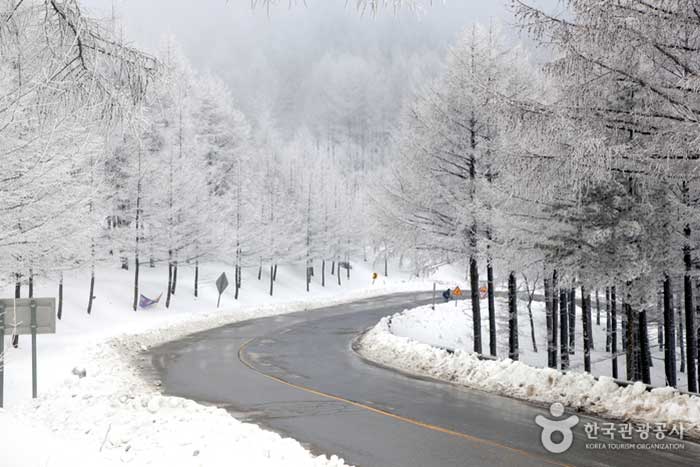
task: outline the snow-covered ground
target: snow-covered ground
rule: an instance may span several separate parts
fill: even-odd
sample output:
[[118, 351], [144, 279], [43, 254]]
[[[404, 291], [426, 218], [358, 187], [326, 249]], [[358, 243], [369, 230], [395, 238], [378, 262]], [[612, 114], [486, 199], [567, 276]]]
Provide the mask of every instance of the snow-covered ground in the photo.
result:
[[[566, 374], [545, 367], [547, 363], [544, 303], [532, 303], [538, 352], [533, 351], [526, 302], [518, 301], [520, 361], [515, 362], [505, 358], [498, 361], [479, 360], [473, 353], [473, 330], [470, 301], [465, 301], [439, 304], [434, 311], [429, 306], [412, 309], [383, 319], [362, 338], [359, 350], [365, 357], [382, 364], [417, 374], [519, 398], [543, 402], [559, 402], [603, 416], [649, 422], [669, 423], [682, 422], [700, 436], [700, 398], [681, 394], [672, 388], [660, 388], [647, 392], [644, 385], [637, 384], [624, 388], [612, 381], [610, 355], [605, 353], [605, 322], [604, 311], [600, 327], [593, 323], [596, 350], [591, 353], [593, 375], [583, 373], [582, 336], [580, 316], [581, 309], [577, 309], [576, 353], [571, 358], [571, 370]], [[497, 299], [498, 352], [499, 356], [507, 356], [507, 302], [503, 299]], [[484, 351], [489, 352], [488, 321], [486, 317], [487, 303], [482, 300], [482, 330]], [[657, 361], [653, 371], [653, 382], [663, 386], [663, 361]], [[620, 377], [625, 374], [624, 357], [619, 357]], [[454, 354], [442, 349], [457, 350]], [[597, 381], [592, 375], [601, 376]]]
[[[457, 302], [441, 303], [434, 312], [429, 306], [406, 311], [392, 319], [391, 329], [394, 334], [448, 349], [469, 351], [473, 350], [473, 329], [471, 309], [471, 303], [469, 299]], [[547, 367], [546, 324], [545, 306], [543, 302], [532, 302], [532, 308], [537, 348], [537, 353], [533, 349], [527, 303], [520, 299], [518, 303], [519, 327], [519, 344], [520, 360], [536, 367]], [[595, 347], [591, 352], [591, 372], [597, 376], [612, 376], [612, 354], [605, 352], [606, 330], [605, 304], [601, 301], [601, 318], [600, 325], [596, 324], [595, 300], [593, 300], [593, 342]], [[508, 310], [505, 298], [496, 298], [497, 330], [497, 352], [499, 356], [508, 356]], [[652, 355], [651, 381], [654, 386], [665, 386], [663, 351], [658, 348], [655, 329], [649, 332]], [[583, 340], [581, 308], [577, 305], [577, 316], [575, 328], [576, 352], [570, 356], [570, 370], [583, 372]], [[487, 301], [481, 300], [482, 318], [482, 340], [484, 353], [488, 353], [489, 339]], [[626, 364], [624, 355], [618, 357], [618, 376], [623, 380], [626, 374]], [[685, 374], [678, 371], [678, 388], [687, 389]], [[618, 316], [618, 350], [622, 349], [621, 320]], [[680, 357], [676, 363], [680, 371]]]
[[[31, 366], [30, 337], [21, 336], [19, 349], [12, 349], [6, 337], [5, 386], [5, 410], [0, 410], [0, 440], [16, 449], [0, 449], [0, 466], [133, 464], [143, 465], [344, 465], [338, 458], [314, 457], [297, 442], [237, 421], [223, 410], [204, 406], [188, 400], [163, 396], [141, 378], [133, 363], [135, 355], [148, 347], [197, 331], [247, 319], [297, 311], [387, 293], [431, 288], [432, 282], [408, 279], [407, 273], [388, 278], [380, 277], [373, 285], [371, 264], [357, 263], [348, 281], [343, 270], [342, 286], [338, 287], [335, 276], [327, 276], [327, 286], [322, 289], [316, 276], [310, 293], [306, 293], [303, 267], [279, 267], [274, 296], [270, 298], [268, 276], [258, 282], [255, 271], [246, 271], [239, 301], [234, 300], [232, 286], [223, 296], [220, 310], [216, 308], [217, 293], [213, 282], [223, 270], [233, 279], [233, 271], [221, 265], [204, 265], [200, 270], [199, 299], [193, 297], [193, 269], [181, 267], [176, 294], [169, 310], [162, 303], [149, 310], [132, 311], [130, 286], [133, 272], [110, 268], [98, 269], [93, 313], [88, 317], [86, 310], [88, 278], [86, 274], [65, 275], [63, 319], [58, 322], [57, 335], [38, 335], [39, 399], [31, 400]], [[163, 268], [142, 268], [141, 289], [144, 294], [155, 297], [165, 289], [167, 273]], [[56, 296], [56, 285], [38, 279], [33, 296]], [[71, 373], [75, 367], [86, 370], [87, 376], [83, 379]], [[13, 291], [7, 287], [2, 296], [12, 296]], [[50, 448], [32, 449], [40, 445]]]

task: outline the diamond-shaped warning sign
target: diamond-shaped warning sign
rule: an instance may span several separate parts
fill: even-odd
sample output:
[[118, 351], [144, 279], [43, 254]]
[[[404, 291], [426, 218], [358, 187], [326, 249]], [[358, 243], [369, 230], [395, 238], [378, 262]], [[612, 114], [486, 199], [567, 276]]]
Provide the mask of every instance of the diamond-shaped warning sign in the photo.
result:
[[225, 273], [222, 273], [220, 277], [217, 279], [216, 284], [219, 294], [222, 294], [228, 286], [229, 284], [227, 277]]

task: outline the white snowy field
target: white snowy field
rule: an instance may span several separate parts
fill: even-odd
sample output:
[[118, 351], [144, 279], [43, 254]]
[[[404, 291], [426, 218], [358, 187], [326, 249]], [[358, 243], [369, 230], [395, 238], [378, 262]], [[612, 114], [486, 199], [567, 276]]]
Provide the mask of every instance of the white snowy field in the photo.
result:
[[[682, 422], [693, 429], [696, 436], [700, 434], [700, 397], [684, 395], [671, 388], [662, 387], [648, 392], [641, 383], [622, 388], [611, 379], [611, 356], [605, 353], [605, 317], [602, 309], [601, 326], [595, 325], [595, 306], [593, 327], [596, 350], [591, 352], [592, 374], [583, 373], [581, 309], [577, 306], [576, 353], [571, 358], [571, 369], [567, 374], [547, 368], [544, 303], [532, 303], [538, 352], [533, 352], [526, 301], [518, 300], [520, 362], [508, 360], [507, 305], [506, 299], [496, 299], [499, 361], [479, 360], [473, 353], [473, 325], [469, 300], [439, 304], [434, 311], [429, 306], [412, 309], [383, 319], [362, 338], [360, 348], [361, 354], [373, 361], [409, 372], [518, 398], [543, 402], [561, 402], [571, 407], [581, 408], [598, 415], [649, 422], [669, 423]], [[652, 378], [654, 383], [663, 386], [663, 357], [659, 362], [658, 349], [653, 349], [655, 354]], [[482, 339], [484, 352], [488, 354], [489, 340], [486, 301], [482, 301]], [[618, 358], [620, 378], [625, 376], [625, 363], [624, 356]], [[453, 355], [443, 349], [457, 350]]]
[[[326, 288], [321, 288], [319, 274], [313, 281], [310, 294], [305, 291], [304, 267], [280, 266], [273, 297], [269, 297], [269, 277], [264, 271], [262, 281], [257, 280], [257, 270], [244, 271], [240, 300], [234, 301], [232, 285], [223, 296], [220, 309], [216, 309], [217, 293], [213, 282], [224, 270], [232, 283], [233, 271], [223, 265], [207, 264], [200, 268], [199, 299], [193, 297], [193, 269], [180, 267], [176, 293], [169, 309], [164, 306], [165, 296], [155, 308], [135, 312], [131, 309], [133, 272], [103, 267], [97, 273], [94, 307], [91, 316], [86, 313], [88, 276], [82, 272], [65, 276], [63, 319], [57, 323], [57, 335], [38, 335], [39, 399], [31, 400], [31, 353], [29, 336], [21, 336], [18, 350], [10, 347], [10, 339], [5, 337], [5, 409], [0, 411], [0, 440], [16, 449], [0, 449], [0, 466], [129, 464], [134, 465], [345, 465], [340, 459], [313, 456], [297, 442], [248, 424], [240, 423], [223, 410], [204, 406], [188, 400], [162, 396], [156, 388], [143, 381], [133, 363], [133, 356], [148, 347], [197, 331], [247, 319], [304, 310], [309, 308], [388, 293], [432, 288], [432, 282], [408, 279], [408, 273], [371, 281], [371, 264], [358, 262], [347, 279], [344, 270], [341, 287], [328, 270]], [[167, 271], [161, 267], [144, 267], [141, 276], [141, 292], [150, 297], [156, 297], [167, 288]], [[57, 284], [37, 279], [34, 297], [57, 296]], [[85, 379], [71, 374], [76, 367], [87, 371]], [[4, 298], [14, 296], [10, 287], [3, 291]]]

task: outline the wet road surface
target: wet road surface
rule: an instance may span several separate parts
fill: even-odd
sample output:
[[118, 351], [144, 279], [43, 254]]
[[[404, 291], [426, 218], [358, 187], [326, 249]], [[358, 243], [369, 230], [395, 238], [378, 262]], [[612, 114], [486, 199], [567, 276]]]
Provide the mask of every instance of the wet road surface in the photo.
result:
[[376, 323], [380, 318], [430, 301], [431, 294], [413, 293], [376, 298], [306, 312], [242, 322], [203, 332], [151, 349], [148, 354], [155, 377], [161, 380], [165, 394], [185, 397], [225, 408], [234, 416], [296, 439], [318, 454], [337, 454], [353, 465], [390, 467], [473, 466], [631, 466], [700, 466], [700, 445], [682, 441], [683, 448], [670, 451], [591, 449], [585, 444], [606, 441], [588, 439], [583, 429], [587, 422], [606, 423], [602, 420], [576, 414], [582, 419], [574, 430], [574, 445], [565, 453], [556, 455], [545, 451], [540, 441], [541, 430], [534, 422], [536, 415], [549, 416], [548, 408], [483, 392], [412, 377], [364, 362], [350, 347], [357, 335]]

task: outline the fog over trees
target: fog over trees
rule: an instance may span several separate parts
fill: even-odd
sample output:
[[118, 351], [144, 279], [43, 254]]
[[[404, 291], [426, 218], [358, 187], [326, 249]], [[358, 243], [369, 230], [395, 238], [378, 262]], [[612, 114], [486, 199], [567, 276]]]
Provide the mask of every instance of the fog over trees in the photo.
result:
[[[91, 272], [85, 292], [87, 314], [91, 312], [97, 265], [120, 267], [133, 272], [133, 310], [138, 307], [140, 270], [166, 264], [165, 306], [175, 300], [183, 266], [197, 275], [200, 262], [217, 261], [235, 268], [235, 294], [245, 293], [242, 271], [253, 271], [274, 296], [279, 265], [304, 264], [307, 272], [306, 289], [341, 285], [356, 261], [375, 263], [387, 276], [389, 259], [418, 277], [447, 264], [460, 266], [471, 293], [475, 352], [496, 354], [495, 289], [508, 290], [512, 309], [509, 357], [518, 359], [516, 293], [527, 290], [533, 297], [540, 277], [547, 304], [547, 330], [531, 330], [533, 336], [545, 334], [550, 367], [568, 368], [568, 353], [603, 346], [612, 354], [625, 352], [627, 375], [611, 374], [649, 383], [649, 328], [658, 324], [669, 385], [677, 385], [676, 352], [683, 347], [688, 390], [697, 390], [698, 353], [697, 340], [698, 149], [700, 22], [692, 0], [667, 0], [658, 8], [636, 0], [539, 2], [524, 0], [484, 7], [403, 1], [310, 4], [223, 2], [167, 9], [164, 2], [118, 2], [63, 0], [0, 0], [0, 223], [0, 273], [4, 284], [16, 284], [17, 296], [36, 278], [60, 281], [64, 271], [86, 268]], [[592, 302], [602, 303], [608, 323], [621, 322], [620, 340], [611, 324], [608, 342], [591, 342]], [[573, 349], [572, 329], [584, 329], [584, 349]], [[487, 283], [488, 309], [480, 310], [479, 288]], [[490, 348], [481, 336], [480, 320], [489, 320]], [[151, 28], [147, 19], [154, 10], [168, 19]], [[679, 333], [676, 306], [682, 309], [684, 333]], [[583, 307], [583, 320], [576, 324], [576, 299]]]

